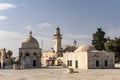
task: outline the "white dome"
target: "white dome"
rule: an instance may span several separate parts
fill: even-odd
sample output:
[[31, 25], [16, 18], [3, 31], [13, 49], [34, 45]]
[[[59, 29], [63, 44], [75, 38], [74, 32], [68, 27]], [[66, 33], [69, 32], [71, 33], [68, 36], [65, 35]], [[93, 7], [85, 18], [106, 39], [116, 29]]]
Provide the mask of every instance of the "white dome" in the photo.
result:
[[85, 44], [81, 46], [74, 51], [77, 52], [90, 52], [88, 51], [96, 50], [94, 47], [88, 44]]
[[30, 35], [27, 39], [26, 37], [25, 39], [22, 43], [22, 48], [39, 48], [39, 44], [37, 40], [33, 37], [32, 38], [32, 33], [30, 31]]

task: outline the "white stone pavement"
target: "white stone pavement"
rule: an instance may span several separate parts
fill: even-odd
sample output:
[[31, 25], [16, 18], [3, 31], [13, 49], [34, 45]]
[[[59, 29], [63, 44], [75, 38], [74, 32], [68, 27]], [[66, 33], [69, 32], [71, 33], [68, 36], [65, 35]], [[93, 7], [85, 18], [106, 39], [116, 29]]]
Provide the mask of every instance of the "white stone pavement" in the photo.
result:
[[82, 70], [74, 70], [79, 72], [77, 73], [70, 73], [66, 72], [67, 70], [66, 68], [56, 67], [50, 67], [48, 68], [32, 69], [17, 70], [9, 69], [0, 69], [0, 80], [120, 80], [120, 69], [98, 69]]

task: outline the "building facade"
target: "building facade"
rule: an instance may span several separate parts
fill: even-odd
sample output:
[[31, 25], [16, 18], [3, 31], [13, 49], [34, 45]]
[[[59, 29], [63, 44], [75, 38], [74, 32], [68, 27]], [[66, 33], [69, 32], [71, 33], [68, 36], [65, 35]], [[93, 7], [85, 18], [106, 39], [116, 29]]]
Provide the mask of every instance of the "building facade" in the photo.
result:
[[42, 55], [41, 50], [39, 47], [39, 44], [37, 40], [32, 36], [32, 31], [30, 31], [29, 36], [30, 37], [25, 38], [25, 39], [22, 43], [21, 49], [20, 47], [19, 50], [19, 57], [16, 61], [16, 63], [19, 59], [19, 64], [21, 69], [32, 68], [37, 68], [41, 67], [41, 55], [42, 57], [41, 53]]
[[61, 28], [57, 27], [53, 36], [54, 45], [53, 48], [48, 51], [44, 51], [42, 54], [42, 64], [45, 65], [54, 65], [55, 64], [55, 60], [59, 57], [62, 57], [62, 50], [61, 46], [62, 42], [62, 36], [60, 30], [60, 29]]
[[53, 39], [54, 43], [53, 48], [48, 51], [46, 51], [42, 52], [42, 64], [45, 65], [57, 65], [57, 62], [59, 66], [60, 65], [61, 57], [63, 57], [63, 53], [68, 52], [73, 52], [77, 47], [76, 48], [77, 43], [75, 39], [73, 42], [73, 45], [72, 46], [68, 45], [66, 45], [62, 46], [62, 35], [59, 27], [57, 27], [53, 36]]
[[54, 53], [56, 53], [57, 58], [58, 57], [62, 55], [62, 51], [61, 53], [62, 49], [61, 47], [62, 41], [61, 43], [62, 38], [61, 31], [60, 33], [60, 29], [61, 28], [57, 27], [54, 34], [54, 49], [53, 47]]
[[98, 51], [92, 46], [86, 44], [81, 46], [73, 52], [68, 52], [63, 54], [63, 61], [64, 65], [68, 66], [70, 68], [86, 69], [98, 69], [107, 68], [105, 69], [109, 68], [107, 69], [114, 68], [115, 66], [114, 57], [114, 53], [108, 53], [104, 51]]

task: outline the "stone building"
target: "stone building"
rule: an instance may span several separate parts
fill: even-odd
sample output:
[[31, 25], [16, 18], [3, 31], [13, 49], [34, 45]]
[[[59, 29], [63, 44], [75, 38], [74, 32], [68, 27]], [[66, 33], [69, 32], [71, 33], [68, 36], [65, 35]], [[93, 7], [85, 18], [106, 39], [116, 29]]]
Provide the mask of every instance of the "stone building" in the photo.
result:
[[60, 33], [60, 29], [58, 26], [56, 29], [53, 37], [54, 41], [54, 45], [52, 49], [48, 51], [44, 51], [42, 54], [42, 64], [45, 65], [54, 65], [55, 61], [55, 60], [57, 57], [61, 57], [62, 55], [62, 50], [61, 45], [62, 41], [61, 43], [62, 38], [61, 31]]
[[0, 68], [3, 68], [4, 63], [5, 65], [6, 59], [6, 49], [4, 48], [2, 49], [0, 49]]
[[62, 55], [61, 50], [62, 52], [61, 43], [62, 45], [61, 39], [62, 41], [62, 35], [60, 31], [60, 29], [61, 28], [57, 27], [54, 34], [54, 48], [53, 49], [56, 55], [56, 57], [58, 57]]
[[70, 68], [86, 69], [94, 69], [109, 68], [114, 68], [115, 64], [114, 66], [115, 63], [114, 60], [114, 53], [108, 53], [104, 51], [97, 51], [94, 47], [87, 44], [83, 45], [78, 48], [73, 52], [68, 52], [63, 54], [63, 61], [64, 65], [68, 66]]
[[53, 40], [54, 42], [53, 48], [48, 51], [46, 51], [42, 52], [42, 64], [44, 65], [48, 64], [46, 65], [55, 65], [55, 60], [59, 60], [59, 62], [61, 58], [59, 59], [56, 58], [63, 57], [63, 53], [66, 52], [72, 52], [77, 48], [76, 45], [77, 44], [76, 40], [73, 41], [73, 45], [72, 46], [68, 45], [62, 46], [62, 35], [59, 27], [57, 27], [53, 36]]
[[37, 68], [41, 67], [41, 49], [39, 48], [39, 44], [37, 40], [32, 36], [32, 31], [30, 31], [29, 36], [30, 37], [25, 38], [25, 39], [22, 43], [21, 48], [19, 48], [19, 56], [15, 61], [19, 63], [19, 67], [22, 69], [27, 68]]

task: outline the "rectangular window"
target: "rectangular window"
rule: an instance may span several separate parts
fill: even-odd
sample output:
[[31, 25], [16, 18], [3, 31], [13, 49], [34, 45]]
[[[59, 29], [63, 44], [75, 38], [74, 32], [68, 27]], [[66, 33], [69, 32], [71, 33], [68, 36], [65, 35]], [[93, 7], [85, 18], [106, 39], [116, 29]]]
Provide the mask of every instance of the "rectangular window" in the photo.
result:
[[105, 62], [105, 67], [107, 67], [108, 63], [106, 59]]
[[69, 60], [67, 60], [67, 66], [69, 66]]
[[99, 67], [99, 61], [97, 59], [96, 63], [96, 67]]
[[72, 66], [72, 60], [70, 60], [70, 66]]
[[75, 63], [75, 68], [78, 68], [78, 60], [76, 60]]

